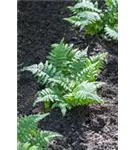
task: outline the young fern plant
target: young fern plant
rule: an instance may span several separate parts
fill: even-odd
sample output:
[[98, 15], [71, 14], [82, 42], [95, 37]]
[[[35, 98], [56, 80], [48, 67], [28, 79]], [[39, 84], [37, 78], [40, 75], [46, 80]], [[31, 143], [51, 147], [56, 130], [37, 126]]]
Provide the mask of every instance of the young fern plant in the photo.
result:
[[93, 3], [89, 0], [81, 0], [74, 5], [75, 6], [70, 6], [68, 7], [73, 14], [74, 15], [68, 18], [64, 18], [64, 20], [65, 20], [76, 26], [80, 27], [81, 30], [85, 28], [85, 33], [93, 35], [99, 32], [103, 29], [102, 23], [102, 19], [103, 15], [102, 10], [101, 11], [98, 7], [98, 3]]
[[72, 13], [73, 14], [72, 16], [68, 18], [64, 18], [64, 19], [75, 26], [80, 27], [80, 30], [84, 29], [85, 30], [85, 34], [95, 35], [96, 34], [101, 34], [106, 38], [109, 40], [113, 40], [117, 41], [118, 39], [118, 1], [116, 0], [107, 0], [105, 1], [106, 9], [104, 10], [99, 9], [99, 7], [97, 1], [94, 3], [90, 0], [81, 0], [74, 5], [75, 6], [70, 6], [68, 7]]
[[18, 140], [17, 150], [43, 150], [43, 149], [47, 150], [50, 142], [52, 141], [54, 137], [56, 137], [61, 136], [61, 135], [55, 132], [47, 131], [43, 131], [38, 129], [38, 121], [39, 121], [45, 117], [49, 115], [48, 113], [46, 114], [38, 115], [40, 114], [35, 115], [31, 115], [23, 117], [18, 118], [17, 121], [17, 142]]
[[52, 47], [50, 54], [49, 52], [48, 60], [43, 64], [44, 63], [35, 64], [24, 68], [20, 70], [23, 71], [29, 71], [37, 78], [40, 83], [44, 85], [45, 88], [40, 91], [38, 91], [36, 100], [34, 101], [34, 105], [40, 102], [44, 102], [45, 107], [45, 111], [49, 106], [49, 108], [53, 108], [57, 107], [60, 108], [63, 115], [70, 109], [77, 106], [98, 103], [102, 103], [103, 101], [97, 94], [97, 89], [101, 83], [97, 81], [96, 82], [97, 75], [101, 72], [103, 65], [103, 63], [106, 57], [107, 53], [103, 53], [89, 58], [87, 56], [87, 47], [85, 50], [81, 51], [80, 50], [73, 47], [73, 44], [65, 44], [63, 40], [61, 40], [61, 42], [57, 44], [53, 44]]

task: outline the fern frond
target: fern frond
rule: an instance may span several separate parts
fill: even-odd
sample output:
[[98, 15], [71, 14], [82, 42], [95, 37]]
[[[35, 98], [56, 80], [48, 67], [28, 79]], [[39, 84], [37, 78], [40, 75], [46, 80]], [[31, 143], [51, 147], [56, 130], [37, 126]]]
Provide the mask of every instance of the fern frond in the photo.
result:
[[49, 80], [51, 81], [56, 84], [58, 84], [56, 85], [60, 87], [58, 88], [64, 89], [64, 90], [69, 92], [70, 91], [72, 90], [72, 85], [68, 84], [70, 83], [70, 79], [66, 77], [62, 76], [59, 76], [59, 77], [51, 79]]
[[62, 137], [62, 135], [58, 133], [49, 131], [41, 131], [43, 130], [39, 131], [38, 129], [37, 134], [37, 136], [36, 134], [34, 141], [33, 139], [33, 144], [36, 143], [37, 143], [36, 146], [39, 146], [37, 147], [44, 149], [42, 148], [48, 149], [49, 143], [56, 137]]
[[107, 53], [103, 53], [95, 56], [91, 56], [89, 60], [88, 62], [87, 60], [87, 67], [86, 67], [79, 72], [78, 73], [76, 79], [77, 80], [81, 81], [80, 82], [84, 81], [88, 81], [90, 82], [95, 81], [97, 76], [101, 71], [102, 68], [103, 70], [103, 65], [106, 57], [107, 55]]
[[[47, 114], [39, 115], [40, 114], [27, 116], [19, 118], [18, 117], [17, 124], [17, 136], [18, 142], [23, 143], [29, 143], [25, 145], [22, 147], [26, 146], [26, 148], [28, 148], [30, 149], [26, 149], [26, 150], [32, 150], [32, 146], [34, 148], [36, 148], [37, 146], [38, 150], [42, 150], [43, 148], [47, 148], [49, 143], [53, 138], [57, 136], [62, 136], [59, 134], [54, 132], [48, 131], [40, 131], [38, 128], [38, 121], [49, 115], [47, 112]], [[31, 149], [29, 148], [30, 145], [31, 147]]]
[[60, 71], [56, 71], [56, 69], [50, 62], [49, 64], [47, 60], [45, 64], [41, 63], [32, 65], [27, 67], [25, 67], [22, 69], [20, 70], [23, 71], [27, 71], [31, 72], [34, 76], [38, 78], [39, 81], [43, 84], [50, 84], [49, 79], [53, 78], [54, 77], [58, 76], [62, 73]]
[[73, 12], [76, 13], [82, 10], [86, 11], [87, 10], [93, 11], [96, 12], [101, 12], [101, 11], [98, 7], [98, 3], [92, 3], [91, 0], [84, 0], [79, 2], [73, 6], [69, 6], [68, 8]]
[[31, 144], [27, 142], [28, 143], [21, 144], [23, 143], [18, 142], [17, 145], [17, 150], [38, 150], [38, 147], [36, 146], [31, 146]]
[[25, 143], [29, 141], [31, 137], [31, 134], [32, 132], [36, 134], [37, 127], [38, 125], [38, 121], [49, 115], [48, 112], [47, 114], [39, 115], [40, 114], [36, 115], [31, 115], [23, 117], [17, 119], [17, 137], [19, 141]]
[[73, 91], [73, 92], [64, 96], [65, 100], [66, 104], [67, 103], [73, 107], [81, 105], [91, 104], [96, 103], [103, 103], [103, 100], [98, 96], [96, 91], [99, 86], [99, 83], [97, 82], [93, 82], [89, 83], [87, 82], [83, 82], [77, 86]]
[[89, 25], [97, 22], [101, 20], [101, 19], [100, 15], [96, 12], [86, 11], [82, 11], [84, 12], [81, 12], [74, 16], [68, 17], [70, 18], [65, 18], [65, 20], [75, 25], [76, 26], [80, 27], [81, 30], [85, 27]]
[[90, 62], [93, 64], [97, 63], [96, 64], [96, 68], [99, 72], [99, 74], [102, 68], [103, 70], [103, 65], [105, 61], [106, 63], [107, 59], [105, 58], [107, 58], [107, 54], [109, 53], [106, 52], [93, 56], [90, 57]]
[[[70, 82], [75, 79], [79, 71], [80, 72], [83, 68], [87, 67], [89, 60], [87, 56], [88, 47], [87, 46], [84, 50], [80, 51], [79, 50], [77, 51], [76, 52], [71, 62], [70, 63], [70, 64], [67, 69], [70, 74], [68, 77], [70, 80]], [[73, 86], [68, 86], [71, 87], [75, 87]]]
[[85, 20], [83, 19], [78, 16], [72, 16], [68, 18], [64, 18], [64, 20], [65, 20], [77, 27], [80, 27], [81, 31], [85, 26], [87, 26], [89, 22], [87, 21], [89, 20]]
[[103, 21], [101, 20], [102, 18], [102, 9], [101, 11], [98, 7], [98, 5], [96, 2], [95, 4], [90, 1], [86, 0], [84, 0], [79, 2], [73, 6], [67, 7], [73, 12], [73, 16], [72, 16], [68, 18], [64, 18], [64, 20], [68, 21], [70, 23], [75, 25], [76, 26], [80, 27], [81, 31], [84, 28], [88, 29], [87, 28], [87, 26], [91, 26], [89, 25], [94, 26], [92, 25], [96, 26], [94, 25], [99, 23], [97, 22]]
[[115, 8], [116, 9], [118, 9], [118, 0], [107, 0], [105, 1], [107, 8], [108, 6], [108, 10], [111, 10]]
[[117, 41], [118, 39], [118, 32], [117, 28], [112, 29], [108, 26], [106, 24], [105, 31], [105, 35], [109, 38], [107, 39], [112, 39]]
[[54, 103], [56, 101], [60, 101], [60, 99], [56, 92], [49, 88], [45, 88], [47, 89], [42, 90], [37, 93], [37, 98], [34, 102], [34, 105], [39, 102], [53, 102]]
[[53, 88], [49, 89], [51, 88], [46, 88], [42, 90], [37, 93], [37, 97], [35, 101], [34, 100], [34, 105], [40, 102], [45, 102], [46, 105], [48, 101], [49, 104], [49, 102], [53, 103], [62, 102], [62, 91], [59, 91], [62, 90], [65, 92], [63, 93], [70, 92], [71, 92], [73, 88], [75, 85], [76, 84], [72, 81], [71, 81], [67, 78], [61, 78], [61, 77], [58, 79], [52, 79], [51, 83], [52, 82], [56, 84], [57, 84], [57, 88], [58, 86], [60, 90], [57, 89]]
[[69, 76], [69, 80], [72, 80], [70, 81], [75, 80], [76, 77], [78, 72], [79, 72], [84, 68], [86, 67], [86, 60], [84, 59], [80, 59], [80, 61], [75, 59], [74, 59], [69, 66], [68, 70], [69, 70], [70, 75]]
[[[63, 85], [67, 85], [68, 84], [64, 83], [68, 79], [64, 77], [68, 77], [72, 74], [76, 75], [77, 72], [81, 70], [84, 66], [86, 66], [85, 62], [87, 59], [87, 54], [88, 46], [83, 52], [83, 50], [81, 51], [72, 47], [75, 45], [71, 44], [69, 45], [64, 43], [63, 39], [59, 44], [53, 44], [52, 46], [53, 48], [48, 57], [50, 63], [52, 63], [57, 69], [57, 70], [61, 71], [64, 76], [63, 77], [58, 76], [62, 79], [59, 80], [55, 78], [56, 82], [59, 83], [61, 82], [58, 82], [63, 80]], [[71, 89], [67, 88], [66, 90], [70, 90]], [[68, 81], [66, 82], [68, 83], [70, 82]], [[70, 86], [66, 86], [68, 87]], [[72, 80], [72, 77], [71, 78]]]
[[86, 82], [83, 82], [74, 89], [75, 95], [74, 95], [76, 99], [83, 99], [81, 100], [90, 99], [92, 101], [96, 101], [100, 103], [101, 102], [103, 102], [99, 96], [97, 94], [97, 88], [99, 84], [98, 82], [94, 82], [90, 83]]
[[101, 18], [99, 14], [95, 12], [85, 11], [78, 13], [78, 16], [81, 18], [89, 21], [89, 24], [93, 23], [97, 21], [101, 20]]
[[64, 43], [62, 39], [61, 42], [58, 44], [54, 44], [52, 45], [52, 49], [47, 58], [48, 58], [48, 61], [54, 65], [58, 71], [62, 71], [63, 73], [67, 72], [67, 66], [69, 65], [77, 50], [78, 49], [73, 49], [73, 44], [71, 44], [69, 45]]
[[96, 80], [96, 76], [100, 73], [99, 72], [96, 68], [97, 63], [93, 64], [92, 64], [85, 68], [80, 72], [77, 74], [76, 80], [79, 80], [80, 82], [85, 81], [87, 81], [91, 82]]

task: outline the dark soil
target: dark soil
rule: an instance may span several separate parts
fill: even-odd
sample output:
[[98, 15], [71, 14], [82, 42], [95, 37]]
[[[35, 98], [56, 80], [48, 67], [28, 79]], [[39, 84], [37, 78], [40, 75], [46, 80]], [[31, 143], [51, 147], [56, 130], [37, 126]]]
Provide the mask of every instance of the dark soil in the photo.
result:
[[[71, 25], [64, 21], [63, 20], [64, 17], [68, 17], [69, 13], [66, 7], [73, 3], [68, 1], [66, 2], [59, 2], [51, 1], [53, 2], [39, 1], [19, 1], [18, 4], [18, 69], [22, 68], [24, 66], [31, 65], [45, 60], [47, 55], [50, 50], [50, 45], [54, 43], [59, 42], [64, 36], [66, 43], [74, 43], [76, 47], [82, 48], [82, 49], [89, 45], [89, 50], [88, 55], [92, 55], [106, 51], [108, 52], [107, 62], [102, 73], [99, 75], [98, 79], [106, 83], [99, 91], [99, 93], [103, 98], [105, 100], [105, 104], [99, 105], [92, 105], [81, 107], [74, 108], [74, 109], [67, 113], [68, 114], [63, 118], [59, 110], [55, 110], [51, 112], [50, 117], [45, 119], [40, 122], [40, 128], [47, 130], [55, 131], [60, 133], [64, 136], [61, 138], [56, 138], [50, 145], [49, 150], [117, 150], [118, 148], [117, 144], [118, 140], [117, 132], [118, 128], [117, 124], [118, 122], [118, 116], [117, 112], [118, 102], [117, 96], [118, 72], [118, 59], [117, 44], [103, 40], [100, 36], [96, 36], [92, 37], [88, 36], [85, 36], [76, 29], [72, 28]], [[29, 72], [21, 73], [18, 71], [18, 115], [28, 115], [43, 110], [40, 106], [33, 108], [33, 101], [36, 95], [36, 92], [42, 88], [41, 86]]]

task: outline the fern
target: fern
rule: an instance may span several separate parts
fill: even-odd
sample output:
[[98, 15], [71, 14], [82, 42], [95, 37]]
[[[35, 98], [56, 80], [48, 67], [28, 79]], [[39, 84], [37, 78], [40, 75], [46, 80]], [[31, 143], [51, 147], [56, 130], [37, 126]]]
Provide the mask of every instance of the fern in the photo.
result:
[[[86, 0], [84, 1], [84, 0], [78, 3], [75, 6], [71, 7], [67, 7], [73, 12], [73, 16], [72, 16], [68, 18], [64, 18], [64, 20], [65, 20], [76, 26], [80, 27], [81, 30], [86, 27], [91, 25], [91, 26], [95, 25], [94, 26], [99, 22], [102, 22], [102, 15], [103, 15], [101, 10], [97, 8], [99, 7], [98, 6], [96, 2], [94, 5], [91, 1]], [[95, 34], [96, 30], [92, 30], [88, 32], [90, 32], [90, 34]]]
[[103, 101], [97, 94], [96, 89], [97, 91], [97, 86], [98, 88], [100, 84], [97, 82], [93, 82], [87, 83], [89, 82], [84, 81], [75, 88], [74, 88], [73, 92], [64, 96], [65, 97], [65, 101], [72, 106], [85, 105], [91, 103], [102, 103]]
[[52, 48], [51, 52], [50, 52], [48, 57], [48, 61], [54, 65], [58, 71], [60, 71], [66, 75], [67, 74], [68, 76], [68, 73], [67, 66], [71, 64], [73, 58], [77, 50], [78, 49], [73, 49], [73, 44], [67, 45], [69, 44], [64, 44], [63, 40], [64, 40], [63, 38], [59, 44], [52, 44]]
[[90, 58], [88, 62], [88, 66], [81, 70], [82, 71], [78, 73], [76, 79], [76, 80], [83, 81], [81, 82], [86, 81], [87, 81], [91, 82], [96, 80], [96, 78], [101, 71], [102, 67], [103, 67], [103, 63], [106, 57], [106, 53], [102, 53], [104, 54], [97, 55]]
[[112, 39], [117, 41], [118, 39], [118, 27], [116, 27], [113, 29], [106, 25], [105, 30], [105, 34], [108, 39]]
[[34, 74], [35, 78], [36, 76], [37, 78], [43, 85], [46, 84], [51, 84], [51, 79], [55, 77], [55, 76], [59, 76], [60, 74], [59, 70], [58, 72], [56, 72], [56, 68], [50, 63], [49, 64], [47, 60], [45, 64], [41, 63], [37, 64], [39, 65], [35, 64], [33, 65], [28, 67], [24, 67], [24, 68], [20, 70], [22, 71], [27, 71], [25, 70], [32, 72], [30, 73]]
[[39, 150], [43, 150], [41, 149], [45, 148], [47, 149], [49, 145], [49, 143], [53, 138], [57, 136], [62, 136], [59, 134], [54, 132], [48, 131], [43, 131], [38, 129], [38, 121], [39, 121], [45, 117], [49, 115], [50, 114], [45, 114], [41, 115], [37, 114], [39, 115], [32, 115], [19, 118], [18, 117], [17, 124], [17, 136], [18, 142], [22, 143], [23, 144], [24, 142], [24, 145], [18, 145], [18, 150], [36, 150], [36, 147]]
[[23, 144], [19, 142], [17, 144], [17, 150], [37, 150], [39, 149], [35, 146], [31, 146], [31, 144], [29, 143], [25, 143]]
[[63, 19], [74, 25], [80, 27], [81, 31], [83, 29], [85, 29], [85, 33], [88, 34], [92, 35], [100, 33], [99, 34], [107, 35], [106, 36], [106, 38], [111, 39], [117, 41], [118, 39], [118, 1], [116, 0], [107, 0], [105, 1], [106, 9], [104, 10], [99, 9], [98, 2], [94, 3], [89, 0], [82, 0], [78, 2], [74, 6], [70, 6], [68, 7], [72, 13], [73, 14], [72, 16], [68, 18], [65, 18]]
[[[45, 109], [59, 107], [64, 116], [66, 112], [66, 111], [71, 108], [76, 106], [81, 105], [92, 103], [99, 103], [103, 101], [98, 97], [97, 93], [90, 90], [89, 89], [89, 93], [93, 95], [90, 100], [89, 98], [88, 100], [87, 93], [88, 91], [85, 92], [86, 88], [84, 88], [84, 92], [82, 92], [83, 96], [85, 96], [81, 99], [76, 96], [74, 91], [76, 91], [77, 87], [82, 84], [86, 84], [86, 86], [90, 84], [87, 83], [93, 83], [93, 88], [96, 89], [95, 82], [98, 75], [101, 71], [103, 67], [103, 63], [105, 59], [107, 54], [105, 53], [90, 57], [90, 58], [87, 57], [87, 53], [88, 47], [84, 50], [80, 51], [79, 49], [75, 49], [72, 44], [65, 44], [63, 40], [58, 44], [54, 44], [52, 45], [52, 49], [45, 64], [41, 63], [23, 68], [22, 71], [29, 71], [33, 73], [36, 77], [39, 77], [37, 79], [45, 85], [45, 88], [37, 93], [37, 97], [35, 101], [34, 100], [34, 105], [38, 103], [39, 102], [44, 102], [45, 108]], [[72, 95], [70, 98], [66, 96], [68, 95]], [[78, 94], [79, 90], [77, 93]], [[72, 96], [72, 101], [71, 99]]]

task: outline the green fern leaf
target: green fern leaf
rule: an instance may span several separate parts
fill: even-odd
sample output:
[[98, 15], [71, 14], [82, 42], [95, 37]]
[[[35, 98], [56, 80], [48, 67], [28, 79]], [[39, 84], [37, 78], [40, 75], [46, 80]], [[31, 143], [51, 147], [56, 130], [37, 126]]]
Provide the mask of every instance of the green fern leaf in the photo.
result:
[[64, 99], [63, 101], [54, 103], [52, 106], [52, 110], [54, 108], [60, 108], [61, 111], [63, 116], [65, 116], [65, 115], [67, 111], [67, 110], [71, 109], [71, 106], [67, 103], [64, 102]]
[[[49, 113], [45, 114], [41, 114], [43, 115], [36, 114], [38, 115], [32, 115], [18, 118], [17, 123], [17, 136], [18, 142], [23, 143], [28, 143], [24, 145], [23, 144], [23, 148], [22, 150], [34, 150], [34, 148], [38, 148], [38, 150], [42, 150], [44, 148], [48, 148], [49, 143], [53, 138], [57, 136], [61, 136], [61, 135], [55, 132], [47, 131], [40, 131], [38, 128], [38, 121], [39, 121], [45, 117], [49, 115]], [[18, 147], [18, 149], [21, 150], [22, 149], [19, 149], [20, 148], [20, 144]]]
[[109, 38], [117, 41], [118, 39], [118, 32], [116, 27], [116, 30], [112, 29], [108, 26], [106, 24], [105, 31], [105, 35]]
[[68, 44], [64, 44], [63, 40], [60, 40], [62, 41], [58, 44], [53, 44], [52, 46], [52, 50], [49, 54], [48, 59], [48, 61], [54, 65], [58, 71], [61, 71], [65, 73], [68, 65], [69, 65], [77, 50], [78, 49], [73, 49], [73, 44], [69, 45]]
[[29, 143], [25, 143], [23, 144], [19, 142], [17, 144], [17, 150], [38, 150], [37, 146], [31, 146], [31, 144]]
[[34, 144], [34, 142], [37, 143], [36, 146], [47, 149], [49, 145], [50, 142], [56, 137], [62, 137], [62, 135], [55, 132], [47, 131], [41, 131], [43, 130], [40, 131], [38, 130], [37, 134], [33, 142]]
[[54, 93], [56, 92], [48, 88], [47, 88], [43, 90], [42, 90], [37, 93], [37, 98], [34, 102], [34, 105], [39, 102], [51, 102], [60, 101], [60, 99], [57, 94], [58, 93]]
[[52, 80], [48, 80], [54, 77], [58, 76], [62, 73], [60, 71], [56, 71], [56, 69], [50, 62], [49, 64], [47, 60], [45, 64], [41, 63], [37, 64], [39, 65], [35, 64], [27, 67], [25, 67], [22, 69], [20, 70], [23, 71], [27, 71], [31, 72], [34, 76], [38, 78], [39, 81], [43, 84], [51, 84], [51, 82], [48, 82]]
[[87, 82], [83, 82], [75, 88], [72, 93], [68, 94], [64, 96], [65, 98], [65, 102], [72, 106], [73, 107], [81, 105], [91, 104], [96, 103], [103, 103], [103, 100], [98, 96], [96, 91], [99, 86], [99, 83], [97, 82], [93, 82], [89, 83]]

